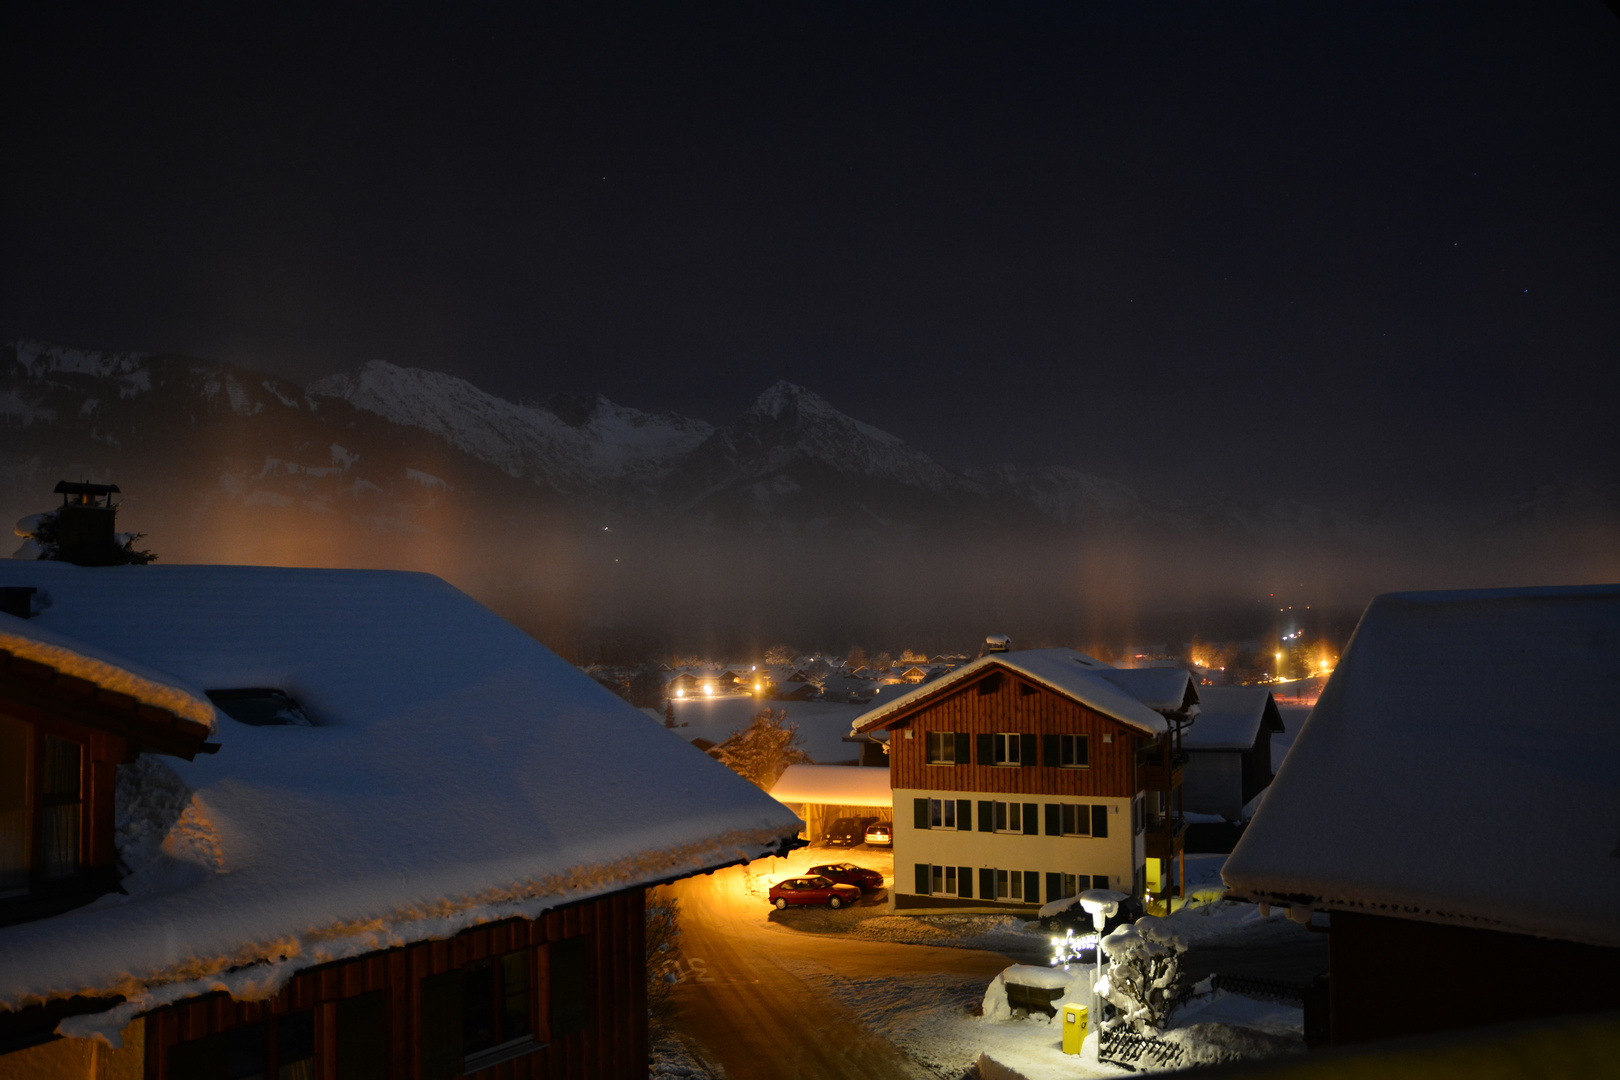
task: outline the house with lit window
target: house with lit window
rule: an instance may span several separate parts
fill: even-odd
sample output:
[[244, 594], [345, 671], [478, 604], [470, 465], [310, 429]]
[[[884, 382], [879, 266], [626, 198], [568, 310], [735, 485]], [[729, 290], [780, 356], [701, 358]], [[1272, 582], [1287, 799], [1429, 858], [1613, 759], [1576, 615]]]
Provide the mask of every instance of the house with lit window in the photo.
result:
[[1095, 887], [1135, 893], [1175, 887], [1171, 866], [1182, 854], [1185, 827], [1178, 802], [1183, 762], [1177, 742], [1181, 725], [1197, 711], [1197, 690], [1184, 670], [1125, 671], [1070, 649], [995, 651], [877, 707], [855, 720], [853, 734], [886, 733], [894, 814], [895, 880], [890, 900], [893, 911], [957, 908], [1033, 911], [1041, 904]]
[[646, 1076], [645, 891], [647, 887], [791, 848], [802, 823], [786, 808], [607, 691], [520, 631], [436, 577], [412, 573], [207, 566], [83, 567], [61, 562], [0, 561], [0, 705], [0, 1077], [136, 1077], [169, 1080], [617, 1076]]

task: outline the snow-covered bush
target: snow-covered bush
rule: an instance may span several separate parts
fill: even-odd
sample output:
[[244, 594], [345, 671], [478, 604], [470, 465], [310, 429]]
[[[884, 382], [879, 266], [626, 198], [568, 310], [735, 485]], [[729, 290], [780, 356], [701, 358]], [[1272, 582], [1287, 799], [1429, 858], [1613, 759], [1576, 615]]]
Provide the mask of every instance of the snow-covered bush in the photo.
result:
[[1118, 1010], [1122, 1020], [1138, 1032], [1161, 1029], [1168, 1020], [1181, 979], [1181, 960], [1186, 948], [1185, 939], [1175, 933], [1165, 920], [1152, 916], [1143, 916], [1134, 923], [1120, 926], [1102, 940], [1101, 947], [1111, 964], [1098, 986], [1098, 994]]

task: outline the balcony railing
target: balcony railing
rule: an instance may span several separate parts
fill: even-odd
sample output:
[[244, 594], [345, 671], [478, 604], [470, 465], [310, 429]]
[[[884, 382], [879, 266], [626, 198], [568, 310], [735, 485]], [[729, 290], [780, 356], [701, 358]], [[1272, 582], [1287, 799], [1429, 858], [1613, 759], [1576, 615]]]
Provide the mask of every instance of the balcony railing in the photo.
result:
[[1178, 815], [1148, 818], [1145, 834], [1145, 857], [1164, 859], [1173, 858], [1184, 849], [1187, 824], [1185, 818]]

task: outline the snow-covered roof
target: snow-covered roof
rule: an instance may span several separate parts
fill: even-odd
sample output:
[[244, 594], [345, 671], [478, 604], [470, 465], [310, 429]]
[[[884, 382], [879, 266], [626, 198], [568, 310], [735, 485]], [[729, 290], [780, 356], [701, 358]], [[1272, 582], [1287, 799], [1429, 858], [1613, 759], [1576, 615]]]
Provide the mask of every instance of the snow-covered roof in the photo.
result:
[[1268, 723], [1270, 731], [1279, 732], [1284, 730], [1280, 714], [1270, 692], [1264, 687], [1256, 686], [1200, 687], [1199, 712], [1194, 722], [1184, 730], [1182, 741], [1185, 748], [1191, 750], [1246, 750], [1254, 746], [1263, 723]]
[[1463, 592], [1390, 594], [1374, 599], [1222, 875], [1235, 894], [1620, 947], [1620, 721], [1620, 585]]
[[874, 806], [889, 807], [893, 800], [888, 769], [876, 767], [815, 765], [800, 764], [788, 766], [771, 791], [772, 797], [784, 803], [812, 803], [829, 805]]
[[[0, 561], [0, 585], [34, 585], [50, 595], [50, 607], [26, 625], [31, 639], [55, 634], [158, 675], [154, 682], [181, 688], [279, 687], [298, 701], [317, 727], [255, 727], [217, 716], [218, 754], [191, 762], [142, 757], [137, 774], [178, 794], [167, 817], [161, 800], [121, 802], [121, 857], [138, 864], [119, 894], [53, 918], [0, 928], [0, 1005], [12, 1007], [75, 993], [128, 995], [112, 1031], [137, 1011], [243, 978], [260, 997], [309, 965], [427, 938], [443, 938], [479, 921], [537, 913], [578, 900], [755, 857], [800, 831], [801, 822], [777, 802], [619, 699], [516, 628], [434, 576], [395, 572], [196, 566], [82, 568], [63, 563]], [[149, 850], [131, 848], [124, 836], [155, 833]]]
[[1158, 734], [1167, 731], [1167, 722], [1162, 715], [1102, 675], [1116, 670], [1103, 662], [1071, 649], [1056, 648], [992, 653], [943, 675], [891, 700], [882, 702], [854, 721], [851, 732], [860, 733], [881, 723], [893, 713], [927, 697], [944, 692], [961, 681], [972, 678], [987, 667], [998, 666], [1015, 672], [1127, 725], [1151, 734]]
[[1189, 672], [1179, 668], [1141, 668], [1129, 669], [1107, 668], [1100, 673], [1102, 677], [1113, 683], [1150, 708], [1160, 712], [1179, 712], [1188, 705], [1199, 701], [1199, 694]]
[[58, 672], [88, 681], [99, 687], [128, 695], [140, 703], [161, 708], [214, 730], [216, 709], [203, 693], [181, 680], [109, 651], [49, 630], [35, 621], [0, 613], [0, 649], [18, 657], [51, 667]]

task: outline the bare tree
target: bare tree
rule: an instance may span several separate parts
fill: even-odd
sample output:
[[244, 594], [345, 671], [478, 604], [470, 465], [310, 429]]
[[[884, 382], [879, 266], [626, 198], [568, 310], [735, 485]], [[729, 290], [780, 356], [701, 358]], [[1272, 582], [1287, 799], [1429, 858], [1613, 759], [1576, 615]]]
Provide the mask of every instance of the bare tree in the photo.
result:
[[787, 711], [766, 708], [756, 715], [748, 727], [735, 732], [713, 749], [714, 757], [767, 792], [789, 765], [810, 763], [810, 757], [799, 745], [802, 739], [796, 726], [787, 721]]

